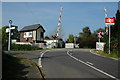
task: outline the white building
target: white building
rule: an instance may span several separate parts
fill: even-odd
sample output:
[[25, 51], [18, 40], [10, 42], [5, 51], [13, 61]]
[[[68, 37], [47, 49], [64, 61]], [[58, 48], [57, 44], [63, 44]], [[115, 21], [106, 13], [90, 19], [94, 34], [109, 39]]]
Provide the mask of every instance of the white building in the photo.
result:
[[44, 40], [46, 43], [46, 48], [54, 48], [58, 47], [58, 40]]
[[62, 40], [44, 40], [46, 43], [46, 48], [62, 48], [63, 46], [64, 45]]

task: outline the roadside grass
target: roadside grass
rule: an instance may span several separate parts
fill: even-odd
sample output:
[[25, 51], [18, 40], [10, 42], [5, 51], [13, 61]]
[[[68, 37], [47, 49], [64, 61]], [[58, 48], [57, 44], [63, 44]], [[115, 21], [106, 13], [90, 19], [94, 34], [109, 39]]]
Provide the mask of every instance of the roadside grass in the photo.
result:
[[28, 68], [23, 64], [27, 63], [31, 64], [29, 65], [35, 65], [33, 63], [29, 61], [29, 63], [28, 60], [24, 59], [20, 57], [13, 56], [3, 53], [2, 54], [2, 62], [3, 60], [2, 65], [2, 69], [3, 67], [2, 74], [2, 78], [4, 79], [8, 79], [6, 80], [11, 79], [16, 79], [17, 80], [17, 78], [23, 80], [27, 80], [27, 77], [25, 76], [28, 72], [27, 71], [23, 71], [23, 69]]
[[117, 53], [111, 52], [110, 54], [108, 53], [104, 53], [106, 52], [94, 50], [96, 53], [102, 56], [108, 57], [111, 58], [118, 58], [116, 59], [120, 58], [120, 55]]
[[20, 78], [19, 73], [20, 75], [20, 71], [24, 68], [23, 67], [20, 63], [21, 60], [20, 59], [4, 53], [2, 55], [2, 60], [3, 58], [2, 62], [3, 61], [2, 65], [3, 69], [3, 74], [2, 72], [3, 79], [5, 79], [8, 78], [6, 79], [11, 78]]

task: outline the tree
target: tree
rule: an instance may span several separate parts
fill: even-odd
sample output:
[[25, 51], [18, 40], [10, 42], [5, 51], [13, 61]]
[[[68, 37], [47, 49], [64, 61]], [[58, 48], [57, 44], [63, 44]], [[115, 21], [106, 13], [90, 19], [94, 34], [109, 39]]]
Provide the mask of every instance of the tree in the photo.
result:
[[89, 27], [85, 27], [84, 29], [83, 27], [83, 32], [80, 32], [80, 36], [83, 37], [89, 37], [91, 35], [91, 31], [90, 31]]
[[80, 32], [79, 35], [80, 35], [77, 42], [79, 43], [79, 47], [84, 48], [95, 48], [96, 43], [97, 39], [97, 36], [94, 34], [92, 34], [89, 28], [90, 27], [85, 27], [84, 29], [83, 27], [83, 32]]
[[2, 29], [0, 29], [0, 37], [2, 37]]
[[[119, 50], [119, 55], [120, 53], [120, 44], [119, 46], [120, 38], [120, 11], [118, 9], [117, 11], [115, 21], [115, 25], [111, 26], [111, 52], [113, 52], [117, 54]], [[109, 44], [107, 39], [106, 41], [105, 48], [105, 52], [108, 52], [108, 44]]]
[[73, 43], [74, 41], [74, 36], [71, 34], [70, 34], [68, 39], [67, 42], [69, 43]]
[[[8, 45], [8, 41], [9, 33], [6, 33], [6, 28], [9, 28], [9, 26], [6, 26], [2, 27], [2, 46], [3, 50], [7, 50]], [[11, 35], [12, 33], [11, 38], [11, 39], [15, 39], [18, 40], [20, 35], [18, 30], [17, 29], [17, 28], [13, 30], [11, 30]]]
[[98, 32], [104, 32], [106, 31], [102, 28], [98, 28], [100, 29], [95, 30], [93, 34], [97, 35]]
[[18, 30], [16, 29], [12, 29], [11, 32], [11, 39], [14, 39], [19, 40], [20, 36], [20, 34]]
[[98, 32], [102, 32], [105, 33], [101, 36], [104, 37], [99, 40], [102, 42], [106, 42], [104, 41], [108, 40], [108, 35], [106, 35], [105, 30], [106, 29], [100, 28], [96, 30], [95, 30], [93, 34], [97, 36], [96, 37], [98, 36]]
[[8, 28], [8, 26], [4, 26], [3, 28], [2, 26], [2, 46], [3, 50], [7, 50], [8, 44], [7, 46], [8, 42], [8, 34], [6, 32], [6, 28]]
[[47, 36], [45, 36], [45, 40], [49, 40], [50, 38]]
[[114, 37], [118, 37], [120, 34], [120, 30], [119, 32], [120, 28], [120, 11], [118, 10], [117, 10], [115, 22], [115, 25], [111, 26], [111, 36]]

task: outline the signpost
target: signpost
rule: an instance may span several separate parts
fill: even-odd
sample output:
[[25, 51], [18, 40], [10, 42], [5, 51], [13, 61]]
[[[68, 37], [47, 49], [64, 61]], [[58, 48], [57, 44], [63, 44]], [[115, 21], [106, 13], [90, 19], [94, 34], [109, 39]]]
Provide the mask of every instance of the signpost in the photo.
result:
[[11, 29], [15, 29], [16, 28], [11, 26], [10, 28], [6, 28], [6, 33], [10, 32]]
[[8, 51], [10, 51], [10, 45], [11, 39], [10, 41], [11, 35], [11, 28], [12, 20], [9, 20], [9, 36], [8, 47]]
[[98, 37], [97, 37], [99, 41], [99, 42], [96, 42], [96, 50], [100, 50], [104, 51], [104, 44], [106, 43], [100, 42], [100, 39], [103, 38], [104, 32], [98, 32]]
[[112, 24], [113, 26], [115, 22], [115, 18], [105, 18], [105, 23], [109, 28], [109, 55], [110, 53], [110, 32], [111, 34], [110, 27]]

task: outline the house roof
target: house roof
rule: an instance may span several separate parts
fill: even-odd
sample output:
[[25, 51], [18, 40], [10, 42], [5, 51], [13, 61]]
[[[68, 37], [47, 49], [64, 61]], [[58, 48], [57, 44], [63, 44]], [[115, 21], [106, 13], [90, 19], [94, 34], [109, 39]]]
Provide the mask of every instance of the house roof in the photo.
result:
[[42, 28], [44, 32], [45, 32], [45, 31], [41, 24], [33, 24], [35, 25], [24, 26], [20, 31], [20, 32], [29, 31], [35, 30], [39, 28]]

